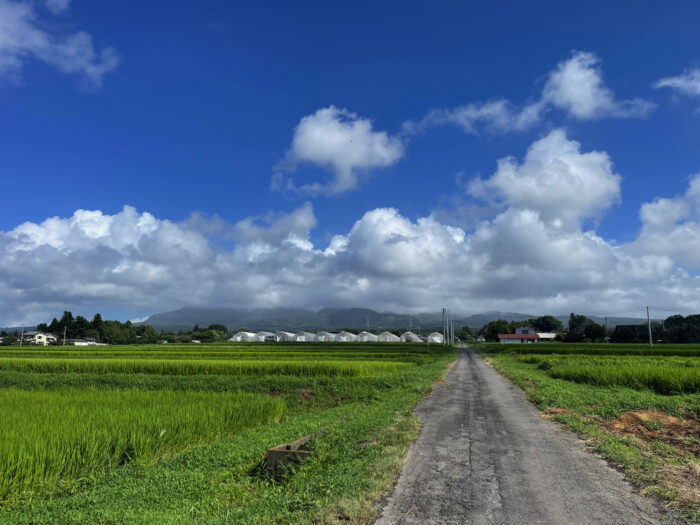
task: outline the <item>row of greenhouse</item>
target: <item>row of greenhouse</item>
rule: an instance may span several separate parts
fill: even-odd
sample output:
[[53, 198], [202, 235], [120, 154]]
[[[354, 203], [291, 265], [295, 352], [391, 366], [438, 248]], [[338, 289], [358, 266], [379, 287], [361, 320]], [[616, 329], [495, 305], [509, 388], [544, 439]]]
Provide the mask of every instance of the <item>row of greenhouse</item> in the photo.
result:
[[242, 331], [234, 334], [228, 341], [233, 342], [397, 342], [434, 343], [443, 344], [443, 334], [435, 331], [426, 336], [422, 336], [409, 331], [404, 333], [399, 336], [387, 331], [377, 334], [365, 331], [358, 334], [345, 331], [337, 332], [329, 332], [323, 331], [316, 333], [302, 331], [294, 333], [283, 331], [270, 332], [262, 331], [257, 333]]

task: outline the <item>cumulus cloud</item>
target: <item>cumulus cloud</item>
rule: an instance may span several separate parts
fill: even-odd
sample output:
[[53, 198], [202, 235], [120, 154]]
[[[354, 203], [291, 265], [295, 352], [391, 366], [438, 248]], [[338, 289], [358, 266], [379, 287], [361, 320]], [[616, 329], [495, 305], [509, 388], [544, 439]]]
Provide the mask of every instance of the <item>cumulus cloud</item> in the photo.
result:
[[330, 170], [333, 175], [329, 181], [296, 185], [292, 179], [286, 178], [279, 172], [273, 180], [273, 189], [293, 191], [311, 194], [336, 194], [357, 188], [359, 175], [373, 169], [390, 166], [398, 161], [404, 154], [404, 148], [401, 140], [382, 131], [374, 131], [372, 121], [344, 109], [332, 106], [317, 110], [314, 114], [303, 117], [295, 129], [291, 146], [284, 161], [277, 166], [281, 169], [294, 171], [299, 164], [309, 163]]
[[624, 100], [617, 100], [612, 90], [604, 85], [600, 60], [595, 54], [588, 52], [575, 52], [569, 59], [561, 63], [550, 73], [542, 95], [542, 100], [568, 112], [573, 117], [580, 120], [596, 119], [606, 117], [631, 118], [645, 117], [654, 107], [652, 103], [639, 98]]
[[[98, 52], [93, 45], [92, 37], [85, 31], [64, 35], [42, 29], [42, 24], [33, 2], [6, 0], [0, 0], [0, 75], [15, 81], [19, 81], [23, 64], [31, 58], [40, 60], [49, 64], [61, 72], [80, 74], [91, 88], [100, 88], [104, 75], [116, 68], [118, 64], [117, 52], [110, 46]], [[45, 4], [48, 9], [55, 14], [65, 11], [68, 7], [68, 0], [46, 0]]]
[[[27, 222], [0, 234], [0, 325], [42, 321], [66, 309], [88, 313], [116, 308], [135, 318], [149, 311], [168, 310], [183, 306], [280, 307], [365, 306], [385, 310], [415, 311], [438, 310], [446, 304], [456, 311], [506, 310], [533, 313], [602, 313], [637, 308], [646, 304], [672, 306], [683, 312], [700, 309], [700, 279], [696, 275], [700, 258], [700, 175], [693, 177], [683, 195], [657, 199], [641, 207], [642, 230], [635, 241], [619, 245], [585, 227], [585, 219], [599, 216], [619, 198], [619, 179], [606, 152], [589, 152], [557, 130], [531, 145], [520, 164], [511, 158], [502, 160], [491, 177], [478, 182], [501, 199], [501, 208], [468, 230], [446, 224], [431, 216], [411, 220], [392, 207], [366, 211], [347, 232], [338, 233], [325, 243], [313, 243], [311, 234], [318, 222], [310, 203], [289, 212], [245, 218], [234, 224], [200, 217], [175, 223], [128, 207], [113, 215], [81, 209], [68, 218], [52, 217], [40, 223]], [[231, 245], [217, 242], [222, 236], [233, 240]]]
[[556, 129], [530, 146], [522, 164], [518, 164], [514, 157], [499, 159], [497, 171], [488, 180], [476, 179], [470, 184], [469, 191], [472, 195], [489, 200], [500, 198], [506, 206], [535, 211], [542, 220], [558, 228], [578, 228], [584, 219], [596, 219], [613, 204], [619, 200], [621, 177], [613, 172], [612, 162], [606, 153], [596, 151], [581, 153], [580, 143], [568, 139], [564, 130]]
[[692, 177], [685, 194], [669, 198], [658, 198], [652, 202], [642, 205], [640, 212], [640, 218], [642, 222], [642, 229], [637, 239], [630, 247], [637, 254], [664, 254], [680, 264], [686, 269], [696, 272], [700, 271], [700, 173]]
[[549, 73], [544, 87], [538, 100], [518, 107], [506, 99], [497, 99], [485, 102], [477, 102], [452, 108], [433, 109], [419, 121], [406, 121], [403, 126], [403, 134], [410, 135], [421, 132], [431, 127], [450, 124], [458, 126], [466, 133], [474, 134], [483, 131], [494, 133], [514, 132], [527, 130], [540, 122], [544, 114], [551, 108], [556, 108], [566, 112], [569, 116], [578, 120], [592, 120], [606, 117], [625, 118], [644, 118], [654, 107], [654, 103], [638, 98], [623, 100], [616, 99], [613, 91], [604, 84], [600, 60], [593, 52], [573, 52], [570, 58], [561, 62]]
[[46, 6], [52, 13], [57, 14], [67, 10], [69, 6], [70, 0], [44, 0], [44, 3]]
[[686, 69], [682, 74], [675, 76], [667, 77], [660, 79], [653, 84], [653, 88], [669, 88], [675, 92], [684, 95], [694, 97], [700, 97], [700, 67]]

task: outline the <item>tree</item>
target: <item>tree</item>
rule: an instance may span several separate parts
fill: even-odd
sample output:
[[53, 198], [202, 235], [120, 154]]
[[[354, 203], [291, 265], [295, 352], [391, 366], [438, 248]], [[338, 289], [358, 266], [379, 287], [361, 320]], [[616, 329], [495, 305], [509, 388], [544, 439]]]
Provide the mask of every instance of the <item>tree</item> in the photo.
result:
[[582, 341], [584, 337], [584, 333], [588, 320], [585, 315], [578, 315], [574, 313], [571, 313], [569, 318], [568, 325], [568, 332], [567, 341], [574, 342]]
[[584, 337], [592, 341], [601, 341], [605, 336], [605, 327], [593, 321], [589, 320], [588, 321], [584, 329]]
[[214, 330], [220, 332], [227, 333], [228, 330], [226, 326], [222, 324], [210, 324], [208, 328], [210, 329], [208, 330]]
[[467, 325], [463, 325], [460, 332], [458, 336], [460, 340], [465, 341], [470, 340], [474, 338], [474, 330], [470, 327]]
[[635, 334], [630, 328], [624, 327], [620, 327], [622, 328], [617, 328], [612, 332], [610, 337], [610, 341], [614, 343], [631, 343], [635, 341]]
[[10, 346], [16, 344], [18, 340], [16, 336], [12, 335], [3, 335], [2, 343], [0, 343], [4, 346]]
[[562, 322], [554, 317], [550, 315], [544, 315], [546, 316], [541, 316], [535, 319], [531, 319], [530, 322], [531, 326], [539, 332], [561, 332], [564, 328]]
[[99, 333], [100, 329], [102, 328], [103, 320], [101, 314], [97, 313], [96, 313], [93, 318], [91, 322], [92, 327]]
[[498, 334], [503, 334], [510, 333], [510, 327], [508, 321], [500, 319], [489, 322], [484, 328], [484, 336], [487, 340], [494, 341], [498, 341]]

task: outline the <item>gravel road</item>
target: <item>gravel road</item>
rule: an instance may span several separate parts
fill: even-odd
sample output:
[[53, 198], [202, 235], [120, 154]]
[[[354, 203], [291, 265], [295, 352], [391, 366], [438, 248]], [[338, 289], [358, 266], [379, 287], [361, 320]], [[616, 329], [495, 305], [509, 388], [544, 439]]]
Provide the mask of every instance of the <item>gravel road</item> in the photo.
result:
[[433, 394], [419, 405], [415, 413], [424, 423], [420, 437], [410, 450], [402, 473], [393, 493], [385, 502], [377, 525], [405, 524], [615, 524], [671, 523], [650, 502], [633, 493], [621, 474], [593, 454], [584, 451], [574, 434], [560, 430], [557, 425], [541, 418], [536, 408], [528, 402], [521, 390], [503, 378], [483, 361], [472, 349], [461, 349], [458, 360], [448, 374], [446, 386], [437, 386]]

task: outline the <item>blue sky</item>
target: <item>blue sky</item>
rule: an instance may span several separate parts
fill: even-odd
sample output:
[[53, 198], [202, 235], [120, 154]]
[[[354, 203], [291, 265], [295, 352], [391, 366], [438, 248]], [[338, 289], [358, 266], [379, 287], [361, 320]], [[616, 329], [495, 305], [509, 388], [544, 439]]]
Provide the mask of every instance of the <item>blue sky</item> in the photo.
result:
[[[97, 309], [127, 318], [186, 305], [301, 306], [351, 305], [412, 310], [434, 309], [447, 302], [464, 311], [529, 309], [533, 313], [589, 308], [598, 313], [640, 306], [654, 299], [659, 307], [688, 311], [698, 307], [695, 251], [677, 246], [698, 243], [692, 176], [700, 171], [699, 125], [700, 77], [692, 75], [698, 65], [700, 4], [685, 1], [660, 6], [649, 2], [541, 2], [534, 6], [518, 2], [373, 2], [345, 4], [324, 2], [114, 2], [0, 0], [0, 98], [3, 204], [0, 210], [0, 244], [6, 298], [0, 300], [0, 324], [40, 319], [67, 308], [90, 313]], [[540, 204], [524, 204], [506, 190], [513, 183], [498, 177], [498, 161], [510, 156], [523, 168], [529, 146], [556, 133], [564, 133], [566, 143], [578, 143], [580, 153], [603, 152], [610, 167], [582, 182], [584, 205], [565, 191], [572, 179], [542, 170], [518, 181], [557, 178]], [[499, 230], [509, 210], [533, 212], [544, 223], [543, 242], [567, 242], [580, 249], [596, 235], [609, 253], [595, 256], [589, 268], [563, 262], [560, 271], [513, 248], [512, 260], [497, 250], [513, 242], [514, 228]], [[146, 253], [162, 241], [149, 229], [128, 245], [110, 225], [96, 237], [75, 220], [75, 210], [100, 211], [102, 218], [119, 216], [125, 204], [175, 226], [169, 256], [210, 270], [185, 284], [192, 268], [176, 268]], [[646, 232], [639, 210], [659, 197], [669, 199], [652, 210], [667, 215], [669, 206], [685, 210], [662, 231]], [[380, 255], [390, 245], [424, 262], [411, 274], [399, 260], [385, 266], [362, 259], [369, 249]], [[426, 217], [443, 233], [459, 227], [467, 239], [445, 248], [419, 224]], [[438, 294], [447, 259], [453, 260], [450, 283], [467, 272], [482, 279]], [[359, 234], [366, 213], [387, 208], [396, 212], [380, 224], [401, 223]], [[129, 269], [130, 279], [115, 281], [105, 273], [105, 263]], [[343, 256], [326, 251], [335, 235], [346, 240]], [[641, 257], [647, 266], [622, 285], [620, 280]], [[539, 291], [523, 293], [513, 281], [519, 274]], [[40, 261], [66, 269], [42, 279]], [[573, 208], [578, 210], [564, 233], [557, 221]], [[347, 133], [347, 143], [329, 143], [332, 132]], [[607, 293], [592, 304], [587, 292], [600, 287]], [[201, 242], [207, 257], [192, 256], [190, 247]], [[586, 188], [608, 183], [608, 192], [587, 194]], [[501, 241], [490, 247], [476, 243], [489, 235]], [[480, 195], [469, 181], [490, 181]], [[666, 292], [641, 293], [649, 282]], [[570, 168], [585, 179], [591, 166]], [[676, 239], [673, 249], [659, 244], [658, 239]], [[308, 291], [332, 280], [327, 292]], [[578, 74], [594, 82], [581, 90]], [[396, 246], [397, 230], [410, 247]], [[38, 265], [28, 273], [25, 256]], [[306, 212], [302, 225], [288, 225]], [[525, 107], [536, 115], [523, 122]], [[498, 110], [487, 104], [507, 100]]]

